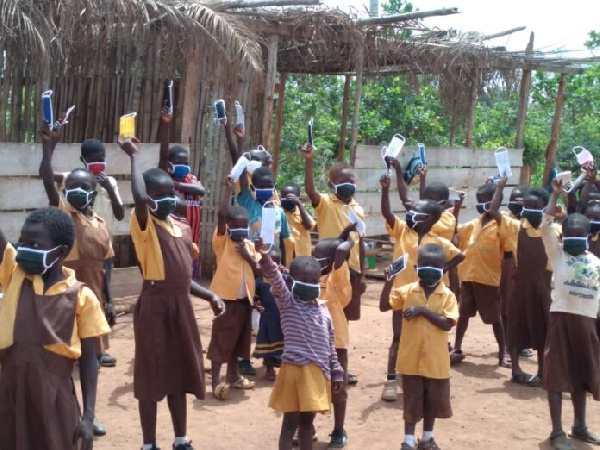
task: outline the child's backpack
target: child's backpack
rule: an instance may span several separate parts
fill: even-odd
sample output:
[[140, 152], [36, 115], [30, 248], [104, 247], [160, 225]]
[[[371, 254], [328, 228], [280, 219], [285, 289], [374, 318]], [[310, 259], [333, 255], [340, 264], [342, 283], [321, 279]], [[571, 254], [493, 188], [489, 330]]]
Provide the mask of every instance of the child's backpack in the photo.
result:
[[411, 183], [414, 178], [419, 172], [419, 168], [421, 161], [419, 156], [413, 156], [407, 164], [405, 169], [403, 175], [404, 180], [407, 185], [411, 184]]

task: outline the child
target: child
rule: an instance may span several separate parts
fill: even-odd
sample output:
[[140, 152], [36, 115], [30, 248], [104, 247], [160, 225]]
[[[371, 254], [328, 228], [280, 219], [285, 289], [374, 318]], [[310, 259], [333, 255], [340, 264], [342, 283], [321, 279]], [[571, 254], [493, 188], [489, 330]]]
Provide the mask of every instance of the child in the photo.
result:
[[287, 284], [268, 254], [259, 246], [262, 256], [262, 268], [264, 276], [271, 281], [273, 295], [281, 314], [281, 324], [285, 339], [282, 364], [270, 397], [269, 406], [278, 412], [283, 412], [283, 418], [279, 443], [279, 450], [292, 450], [294, 432], [299, 428], [299, 441], [301, 450], [312, 450], [313, 420], [317, 412], [324, 413], [329, 412], [332, 392], [336, 395], [343, 390], [343, 382], [344, 372], [338, 361], [334, 345], [334, 334], [331, 317], [326, 306], [318, 300], [320, 291], [319, 284], [321, 266], [317, 259], [310, 256], [301, 256], [293, 259]]
[[[544, 188], [529, 188], [523, 197], [523, 208], [520, 221], [502, 215], [501, 233], [507, 237], [507, 242], [512, 243], [512, 251], [515, 265], [512, 290], [507, 303], [507, 344], [510, 352], [512, 367], [512, 382], [526, 386], [537, 387], [541, 386], [541, 381], [544, 355], [543, 350], [546, 338], [550, 303], [552, 267], [545, 252], [539, 228], [542, 222], [543, 208], [548, 204], [549, 194]], [[537, 376], [526, 374], [521, 368], [519, 362], [519, 351], [525, 348], [532, 348], [537, 351], [538, 361], [538, 369]], [[497, 184], [496, 190], [503, 190], [507, 180], [506, 177], [502, 177]], [[498, 213], [495, 205], [491, 205], [488, 212], [496, 217]]]
[[[0, 441], [3, 450], [35, 449], [60, 450], [79, 449], [78, 440], [82, 440], [81, 448], [93, 448], [93, 423], [97, 384], [96, 343], [99, 337], [110, 331], [99, 302], [93, 292], [75, 278], [74, 271], [63, 266], [63, 262], [73, 246], [75, 238], [75, 231], [70, 217], [55, 207], [38, 209], [28, 216], [21, 231], [17, 249], [7, 242], [5, 236], [0, 231], [0, 282], [4, 295], [0, 307], [0, 361], [2, 368], [0, 375]], [[80, 410], [71, 374], [78, 359], [83, 401], [83, 417]]]
[[175, 187], [170, 175], [158, 168], [149, 169], [142, 174], [138, 167], [139, 149], [128, 137], [121, 147], [131, 157], [131, 185], [135, 207], [131, 219], [131, 235], [144, 281], [142, 290], [134, 309], [134, 330], [135, 346], [134, 369], [134, 395], [138, 401], [143, 437], [143, 450], [156, 450], [156, 425], [157, 403], [167, 397], [175, 435], [173, 450], [189, 450], [193, 448], [187, 436], [187, 392], [199, 399], [203, 399], [205, 395], [204, 371], [201, 341], [189, 293], [208, 301], [216, 317], [224, 313], [225, 306], [218, 296], [192, 280], [193, 243], [191, 229], [184, 224], [175, 222], [170, 216], [175, 206]]
[[[230, 206], [231, 192], [234, 180], [227, 178], [226, 187], [218, 213], [218, 225], [213, 236], [213, 248], [217, 262], [217, 268], [212, 280], [210, 289], [216, 293], [225, 301], [227, 308], [224, 315], [213, 322], [211, 338], [207, 356], [212, 362], [212, 385], [213, 395], [220, 400], [227, 400], [231, 387], [239, 389], [253, 389], [256, 384], [238, 374], [238, 356], [247, 361], [250, 359], [252, 301], [255, 294], [255, 278], [257, 269], [256, 265], [261, 257], [256, 253], [253, 243], [249, 241], [248, 216], [246, 209], [238, 205]], [[225, 383], [219, 382], [222, 363], [228, 364]]]
[[543, 388], [548, 391], [548, 399], [552, 424], [550, 439], [553, 448], [564, 450], [576, 449], [568, 440], [562, 426], [562, 392], [569, 392], [573, 403], [575, 420], [569, 436], [592, 444], [600, 445], [600, 436], [588, 429], [586, 422], [586, 396], [589, 391], [595, 400], [600, 400], [600, 343], [597, 326], [600, 303], [600, 260], [587, 250], [590, 228], [589, 221], [582, 215], [577, 213], [569, 215], [563, 222], [563, 232], [562, 247], [558, 242], [552, 227], [556, 206], [556, 201], [562, 190], [562, 184], [554, 179], [552, 186], [553, 191], [541, 227], [542, 237], [546, 252], [554, 270], [556, 291], [551, 305], [547, 339], [545, 345], [545, 356], [543, 372]]
[[334, 411], [334, 427], [328, 448], [343, 448], [348, 440], [347, 434], [344, 428], [348, 394], [347, 389], [347, 380], [349, 337], [349, 328], [343, 310], [351, 301], [352, 292], [350, 282], [350, 273], [347, 261], [354, 243], [349, 233], [356, 230], [356, 223], [346, 227], [339, 238], [332, 238], [319, 241], [313, 251], [313, 256], [319, 260], [321, 267], [320, 287], [321, 291], [320, 299], [325, 301], [331, 316], [334, 330], [334, 344], [340, 365], [344, 371], [344, 389], [332, 395]]
[[[263, 358], [267, 370], [266, 375], [267, 381], [275, 381], [276, 376], [275, 369], [280, 363], [284, 347], [284, 338], [281, 328], [280, 315], [271, 291], [271, 284], [265, 277], [261, 276], [256, 278], [256, 290], [255, 303], [261, 310], [259, 329], [256, 341], [255, 350], [253, 354], [254, 358]], [[277, 247], [272, 246], [269, 252], [270, 257], [276, 265], [281, 265], [281, 253]]]
[[[160, 118], [158, 130], [158, 139], [160, 143], [160, 157], [158, 167], [168, 173], [172, 178], [177, 192], [183, 195], [187, 203], [186, 220], [192, 231], [193, 243], [198, 244], [200, 239], [202, 212], [202, 206], [201, 199], [205, 194], [205, 189], [201, 182], [191, 173], [191, 168], [189, 164], [189, 155], [186, 149], [178, 145], [169, 148], [170, 123], [172, 122], [173, 116], [165, 106], [162, 111]], [[196, 257], [193, 262], [193, 276], [195, 280], [198, 277], [199, 267], [199, 262]]]
[[501, 316], [501, 302], [500, 289], [501, 265], [504, 258], [504, 240], [501, 234], [499, 225], [501, 218], [499, 214], [496, 218], [487, 211], [491, 209], [497, 211], [502, 200], [502, 191], [496, 191], [494, 184], [484, 184], [478, 188], [476, 194], [477, 202], [477, 210], [482, 216], [458, 227], [458, 233], [462, 249], [466, 249], [466, 258], [458, 268], [459, 277], [462, 283], [461, 288], [460, 316], [458, 321], [454, 348], [451, 353], [451, 363], [461, 361], [464, 357], [462, 350], [462, 342], [468, 327], [469, 319], [479, 313], [483, 322], [492, 325], [493, 332], [499, 347], [499, 367], [510, 367], [510, 361], [506, 353], [505, 336], [504, 328]]
[[292, 245], [286, 251], [287, 258], [286, 265], [288, 267], [294, 257], [299, 256], [307, 256], [311, 255], [312, 244], [310, 231], [314, 229], [316, 224], [300, 200], [300, 187], [294, 183], [289, 182], [284, 184], [281, 190], [282, 199], [281, 206], [285, 212], [292, 235], [293, 239], [289, 241]]
[[[443, 248], [435, 244], [425, 244], [419, 248], [417, 270], [419, 281], [392, 290], [393, 281], [387, 281], [381, 294], [380, 310], [385, 311], [391, 309], [402, 312], [403, 316], [402, 326], [404, 330], [401, 337], [396, 368], [402, 376], [404, 403], [405, 440], [401, 447], [402, 450], [418, 449], [439, 449], [433, 437], [433, 429], [436, 418], [449, 418], [453, 415], [450, 403], [450, 364], [447, 351], [448, 331], [455, 325], [459, 315], [455, 296], [442, 282], [444, 268], [447, 266]], [[416, 423], [424, 419], [422, 438], [416, 447], [415, 439]]]
[[[387, 175], [383, 175], [380, 180], [382, 190], [381, 209], [386, 222], [386, 227], [390, 235], [394, 240], [394, 248], [393, 257], [394, 261], [403, 255], [407, 254], [406, 269], [396, 276], [394, 280], [394, 288], [400, 287], [417, 281], [418, 277], [414, 268], [417, 261], [417, 255], [418, 247], [428, 243], [435, 243], [443, 248], [448, 262], [446, 269], [454, 268], [464, 259], [464, 255], [449, 241], [436, 235], [432, 231], [432, 226], [440, 219], [442, 212], [441, 206], [432, 200], [421, 200], [412, 205], [412, 209], [406, 213], [406, 221], [402, 221], [392, 213], [389, 198], [390, 179]], [[395, 366], [401, 333], [402, 315], [399, 311], [393, 313], [393, 340], [389, 350], [387, 379], [381, 398], [386, 401], [395, 401], [398, 397]]]

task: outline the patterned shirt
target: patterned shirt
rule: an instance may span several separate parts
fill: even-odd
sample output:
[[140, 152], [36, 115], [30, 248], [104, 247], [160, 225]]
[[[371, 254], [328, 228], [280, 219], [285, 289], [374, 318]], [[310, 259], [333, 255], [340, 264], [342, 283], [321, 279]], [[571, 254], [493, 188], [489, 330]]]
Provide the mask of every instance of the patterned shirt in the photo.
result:
[[281, 326], [284, 336], [284, 349], [282, 357], [282, 363], [303, 366], [314, 363], [318, 366], [328, 380], [337, 381], [343, 381], [343, 370], [338, 360], [334, 344], [334, 333], [331, 316], [324, 302], [315, 303], [302, 301], [291, 293], [275, 263], [270, 260], [262, 263], [263, 274], [271, 283], [273, 296], [280, 311], [281, 321]]

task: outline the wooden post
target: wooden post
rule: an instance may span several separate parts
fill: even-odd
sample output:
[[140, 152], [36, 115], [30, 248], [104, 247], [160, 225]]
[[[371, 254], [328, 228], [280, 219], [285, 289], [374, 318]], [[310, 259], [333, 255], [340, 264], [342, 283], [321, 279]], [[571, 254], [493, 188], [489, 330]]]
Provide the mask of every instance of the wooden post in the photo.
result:
[[341, 131], [340, 140], [338, 148], [337, 160], [341, 163], [344, 159], [345, 147], [345, 143], [347, 135], [347, 129], [349, 110], [350, 89], [351, 85], [351, 81], [352, 77], [346, 74], [345, 79], [343, 95], [342, 117], [341, 124]]
[[551, 138], [545, 152], [545, 163], [543, 181], [542, 186], [547, 186], [549, 182], [552, 169], [556, 166], [556, 154], [562, 119], [562, 112], [565, 99], [565, 92], [567, 81], [567, 74], [561, 74], [561, 76], [558, 88], [554, 118], [551, 131]]
[[475, 67], [473, 71], [472, 76], [472, 82], [470, 95], [469, 110], [467, 121], [466, 146], [468, 148], [473, 148], [473, 137], [475, 121], [476, 111], [476, 106], [478, 97], [479, 85], [479, 68]]
[[282, 125], [284, 112], [285, 92], [287, 80], [287, 73], [284, 72], [280, 74], [277, 109], [276, 116], [276, 120], [275, 135], [273, 149], [273, 171], [277, 176], [281, 149], [281, 143]]
[[277, 56], [279, 35], [273, 34], [269, 36], [268, 51], [268, 59], [264, 98], [263, 103], [263, 117], [261, 141], [266, 148], [269, 149], [272, 126], [273, 106], [275, 89], [277, 66]]
[[200, 51], [192, 42], [193, 48], [188, 53], [187, 63], [182, 84], [182, 94], [179, 98], [183, 98], [183, 104], [181, 116], [181, 137], [179, 142], [186, 144], [190, 144], [190, 158], [193, 166], [198, 167], [198, 160], [197, 150], [195, 147], [196, 135], [195, 137], [196, 123], [198, 119], [198, 107], [200, 98], [201, 76], [202, 69]]
[[[532, 72], [530, 69], [523, 69], [520, 87], [516, 134], [515, 148], [520, 149], [524, 148], [524, 136], [526, 117], [530, 93]], [[524, 163], [521, 173], [520, 185], [529, 186], [531, 181], [531, 165], [527, 163]], [[530, 39], [526, 49], [526, 54], [528, 58], [533, 54], [534, 35], [533, 31], [530, 35]]]
[[357, 49], [356, 76], [356, 84], [355, 99], [354, 112], [352, 124], [351, 135], [350, 164], [354, 168], [356, 157], [356, 152], [358, 133], [358, 122], [362, 91], [363, 73], [363, 54], [364, 50], [361, 44]]

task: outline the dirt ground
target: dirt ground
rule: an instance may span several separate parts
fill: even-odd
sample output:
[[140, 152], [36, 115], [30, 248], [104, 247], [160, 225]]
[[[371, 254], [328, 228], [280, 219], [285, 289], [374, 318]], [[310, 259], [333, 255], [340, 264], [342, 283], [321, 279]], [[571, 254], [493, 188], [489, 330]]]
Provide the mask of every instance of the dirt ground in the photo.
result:
[[[510, 370], [497, 367], [496, 349], [491, 329], [476, 319], [472, 320], [463, 346], [468, 358], [452, 372], [451, 399], [455, 417], [437, 422], [435, 429], [436, 440], [443, 449], [547, 449], [550, 422], [544, 390], [517, 386], [510, 382]], [[348, 450], [398, 449], [403, 439], [402, 399], [389, 404], [379, 400], [385, 376], [388, 346], [391, 340], [391, 315], [378, 312], [378, 299], [382, 284], [371, 280], [363, 300], [363, 318], [351, 324], [350, 366], [359, 375], [359, 385], [350, 388], [346, 428], [349, 436]], [[256, 359], [253, 364], [258, 368], [255, 391], [235, 391], [228, 402], [217, 402], [208, 391], [206, 401], [198, 401], [188, 397], [188, 436], [193, 440], [195, 447], [213, 450], [246, 449], [276, 449], [282, 417], [267, 407], [272, 384], [264, 380], [264, 370]], [[133, 396], [132, 374], [134, 349], [131, 314], [125, 314], [113, 330], [110, 353], [118, 358], [117, 368], [100, 370], [96, 415], [107, 425], [108, 435], [95, 441], [96, 449], [140, 449], [142, 441], [136, 402]], [[125, 269], [115, 275], [113, 289], [121, 305], [131, 302], [139, 284], [139, 276], [136, 270]], [[173, 436], [167, 405], [164, 400], [159, 406], [158, 423], [158, 444], [164, 450], [172, 448]], [[205, 302], [197, 299], [194, 303], [204, 349], [209, 345], [211, 314]], [[319, 442], [312, 448], [325, 450], [332, 428], [332, 417], [319, 415], [316, 420]], [[600, 405], [590, 400], [588, 408], [588, 423], [591, 428], [600, 431]], [[565, 395], [563, 419], [566, 429], [570, 427], [573, 417], [571, 403]], [[524, 360], [524, 370], [535, 373], [535, 358]], [[579, 449], [594, 448], [586, 444], [577, 444]], [[207, 374], [207, 386], [211, 382]]]

